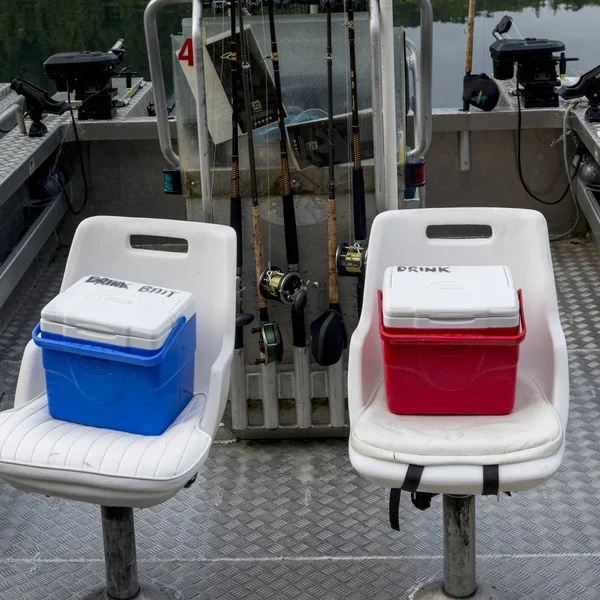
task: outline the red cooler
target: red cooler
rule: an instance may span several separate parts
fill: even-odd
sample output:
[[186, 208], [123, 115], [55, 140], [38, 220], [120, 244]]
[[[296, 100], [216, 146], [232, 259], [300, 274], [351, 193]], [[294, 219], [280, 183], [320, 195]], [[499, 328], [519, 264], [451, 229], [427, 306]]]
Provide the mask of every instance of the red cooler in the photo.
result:
[[446, 267], [442, 266], [396, 266], [387, 268], [384, 277], [383, 290], [379, 292], [379, 327], [383, 346], [384, 372], [388, 406], [394, 414], [481, 415], [499, 415], [511, 413], [514, 404], [519, 346], [526, 333], [521, 294], [514, 286], [509, 269], [503, 266]]

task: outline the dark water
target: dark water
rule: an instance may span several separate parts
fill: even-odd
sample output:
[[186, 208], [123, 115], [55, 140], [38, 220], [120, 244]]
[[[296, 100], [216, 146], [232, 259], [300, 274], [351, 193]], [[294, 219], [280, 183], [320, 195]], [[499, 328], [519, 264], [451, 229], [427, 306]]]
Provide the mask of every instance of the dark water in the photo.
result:
[[[64, 51], [108, 49], [120, 37], [125, 37], [127, 44], [126, 64], [143, 76], [149, 78], [142, 18], [146, 2], [142, 0], [0, 0], [0, 82], [9, 80], [17, 74], [49, 90], [54, 89], [43, 73], [43, 61], [53, 53]], [[600, 63], [600, 37], [597, 32], [600, 21], [600, 1], [541, 2], [536, 0], [478, 0], [473, 72], [491, 71], [488, 47], [493, 40], [491, 32], [496, 22], [505, 14], [511, 14], [523, 36], [557, 39], [565, 42], [568, 55], [580, 57], [580, 62], [569, 65], [570, 72], [582, 72]], [[464, 65], [465, 32], [468, 0], [434, 0], [434, 107], [459, 106]], [[181, 31], [181, 18], [191, 15], [191, 5], [185, 4], [166, 8], [160, 13], [159, 25], [165, 69], [170, 72], [170, 52], [169, 35]], [[395, 3], [395, 25], [405, 25], [412, 40], [418, 41], [419, 8], [416, 0], [403, 0]], [[295, 6], [291, 10], [306, 13], [307, 7]]]

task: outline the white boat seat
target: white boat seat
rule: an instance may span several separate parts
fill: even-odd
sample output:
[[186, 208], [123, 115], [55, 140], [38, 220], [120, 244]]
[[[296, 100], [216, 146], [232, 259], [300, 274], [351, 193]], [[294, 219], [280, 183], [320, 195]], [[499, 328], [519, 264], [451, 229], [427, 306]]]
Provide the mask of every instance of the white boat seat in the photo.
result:
[[350, 444], [357, 453], [377, 459], [424, 466], [509, 464], [551, 456], [559, 450], [563, 442], [563, 428], [556, 411], [533, 380], [527, 374], [518, 377], [514, 411], [510, 414], [501, 416], [436, 416], [397, 415], [389, 412], [383, 382], [370, 401], [361, 409], [353, 424], [350, 437]]
[[29, 491], [56, 495], [106, 505], [140, 505], [139, 495], [143, 494], [142, 506], [150, 506], [174, 495], [194, 476], [210, 448], [212, 438], [197, 426], [205, 411], [205, 394], [197, 394], [161, 436], [146, 436], [77, 424], [54, 419], [49, 414], [46, 395], [42, 394], [36, 399], [20, 407], [0, 413], [0, 475], [17, 487]]
[[[145, 436], [66, 422], [51, 418], [48, 408], [42, 350], [31, 341], [25, 348], [15, 395], [15, 409], [0, 413], [0, 476], [19, 490], [101, 505], [106, 575], [106, 588], [86, 598], [102, 599], [111, 598], [166, 599], [174, 596], [158, 586], [138, 584], [133, 508], [146, 508], [165, 502], [192, 481], [208, 455], [212, 439], [218, 430], [227, 400], [234, 348], [236, 303], [236, 235], [232, 228], [214, 224], [169, 220], [98, 216], [83, 221], [77, 228], [66, 265], [61, 291], [65, 290], [84, 276], [95, 273], [121, 280], [150, 282], [156, 286], [191, 292], [197, 321], [192, 400], [161, 436]], [[160, 247], [138, 247], [135, 238], [140, 236], [154, 239], [161, 238], [170, 245], [174, 239], [187, 241], [187, 250], [173, 253]], [[207, 281], [214, 293], [206, 294]]]
[[[444, 532], [444, 580], [422, 585], [411, 595], [416, 599], [450, 598], [501, 599], [495, 588], [475, 580], [475, 496], [527, 491], [549, 480], [559, 468], [564, 454], [569, 402], [569, 379], [566, 341], [561, 327], [546, 220], [538, 211], [502, 208], [450, 208], [391, 211], [377, 215], [372, 224], [361, 317], [350, 342], [348, 373], [348, 398], [350, 422], [349, 457], [355, 469], [364, 477], [379, 486], [390, 488], [388, 517], [392, 528], [400, 531], [401, 490], [409, 494], [413, 504], [421, 510], [428, 508], [434, 495], [443, 494]], [[520, 348], [515, 404], [512, 414], [500, 416], [439, 416], [395, 415], [388, 411], [383, 381], [385, 368], [379, 329], [378, 295], [386, 268], [397, 265], [503, 265], [509, 267], [517, 288], [521, 289], [528, 332]], [[476, 234], [476, 228], [484, 225], [487, 231]]]

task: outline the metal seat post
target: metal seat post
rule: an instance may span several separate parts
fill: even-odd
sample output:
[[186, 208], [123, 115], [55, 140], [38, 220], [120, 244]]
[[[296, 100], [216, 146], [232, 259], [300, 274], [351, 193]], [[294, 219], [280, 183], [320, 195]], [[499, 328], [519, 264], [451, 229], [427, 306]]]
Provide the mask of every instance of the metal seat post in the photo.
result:
[[132, 508], [101, 506], [106, 575], [106, 589], [99, 591], [87, 596], [85, 600], [172, 600], [173, 596], [170, 592], [160, 586], [146, 585], [140, 586], [138, 578], [133, 510]]
[[106, 592], [109, 598], [117, 600], [128, 600], [135, 597], [140, 590], [138, 578], [133, 511], [132, 508], [111, 507], [101, 506], [107, 588]]
[[474, 600], [504, 600], [504, 596], [489, 584], [476, 582], [475, 514], [475, 496], [455, 496], [443, 495], [443, 502], [444, 570], [444, 581], [436, 581], [421, 588], [414, 596], [414, 600], [439, 600], [455, 598], [468, 598]]

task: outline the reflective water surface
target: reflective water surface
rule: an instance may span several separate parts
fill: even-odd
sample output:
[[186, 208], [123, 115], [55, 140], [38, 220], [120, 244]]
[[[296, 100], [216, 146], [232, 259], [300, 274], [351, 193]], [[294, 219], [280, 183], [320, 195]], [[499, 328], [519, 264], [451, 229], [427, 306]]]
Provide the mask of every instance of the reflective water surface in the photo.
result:
[[[0, 7], [0, 81], [8, 81], [17, 74], [49, 90], [54, 89], [43, 73], [43, 61], [53, 53], [64, 51], [108, 49], [120, 37], [125, 37], [127, 45], [126, 64], [141, 75], [148, 78], [148, 71], [143, 24], [144, 0], [2, 0]], [[486, 0], [478, 2], [474, 51], [473, 72], [492, 72], [488, 47], [492, 41], [492, 28], [504, 14], [512, 15], [521, 34], [528, 37], [543, 37], [564, 41], [569, 56], [580, 57], [579, 62], [568, 65], [571, 73], [583, 72], [600, 63], [600, 50], [597, 31], [600, 20], [600, 0], [559, 2], [541, 2], [537, 0]], [[466, 36], [465, 31], [468, 8], [468, 0], [434, 0], [434, 107], [460, 106]], [[191, 5], [183, 4], [161, 10], [159, 23], [164, 64], [169, 73], [171, 68], [169, 36], [181, 31], [181, 19], [191, 14]], [[395, 0], [395, 26], [406, 26], [408, 36], [418, 42], [419, 9], [417, 0]], [[308, 6], [286, 5], [283, 12], [308, 13]], [[285, 45], [285, 39], [280, 39], [280, 46]], [[214, 11], [207, 9], [207, 18]]]

